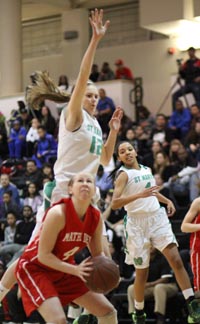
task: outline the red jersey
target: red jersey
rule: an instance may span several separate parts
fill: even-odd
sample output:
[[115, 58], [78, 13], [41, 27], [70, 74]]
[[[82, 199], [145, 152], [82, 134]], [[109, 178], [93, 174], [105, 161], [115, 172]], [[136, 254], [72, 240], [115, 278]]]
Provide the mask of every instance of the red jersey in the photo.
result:
[[[55, 296], [59, 297], [62, 304], [64, 306], [86, 293], [88, 289], [82, 280], [76, 276], [58, 271], [44, 265], [38, 261], [38, 257], [39, 233], [33, 241], [29, 244], [20, 258], [16, 270], [16, 276], [21, 290], [24, 307], [27, 315], [30, 315], [32, 311], [36, 310], [46, 299]], [[89, 206], [85, 215], [84, 220], [80, 220], [76, 212], [71, 198], [66, 198], [61, 200], [58, 204], [63, 203], [65, 204], [65, 226], [60, 232], [57, 239], [52, 253], [64, 262], [75, 264], [74, 257], [75, 253], [84, 248], [90, 241], [98, 225], [100, 218], [100, 212], [93, 206]]]
[[[198, 251], [200, 251], [200, 231], [196, 231], [198, 232], [194, 232], [190, 234], [190, 248], [193, 252], [193, 250]], [[192, 223], [195, 224], [200, 224], [200, 214], [198, 214], [195, 218]]]
[[[95, 231], [97, 227], [99, 221], [100, 215], [99, 211], [94, 207], [90, 205], [86, 213], [85, 217], [83, 221], [79, 219], [74, 208], [71, 198], [66, 198], [58, 202], [54, 206], [58, 204], [65, 203], [66, 207], [66, 221], [64, 227], [59, 234], [52, 252], [55, 255], [61, 260], [69, 263], [73, 262], [74, 258], [74, 254], [85, 247], [90, 242], [91, 238]], [[40, 232], [26, 249], [23, 255], [23, 258], [27, 258], [29, 260], [33, 260], [34, 263], [39, 263], [37, 258]], [[40, 264], [40, 266], [45, 267], [44, 265]], [[46, 213], [44, 217], [45, 220]]]

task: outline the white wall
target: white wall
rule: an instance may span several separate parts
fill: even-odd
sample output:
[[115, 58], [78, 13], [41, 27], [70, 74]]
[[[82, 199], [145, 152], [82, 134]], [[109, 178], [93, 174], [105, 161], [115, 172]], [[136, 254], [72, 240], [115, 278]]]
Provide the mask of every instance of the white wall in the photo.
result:
[[[177, 73], [177, 66], [176, 59], [188, 55], [178, 52], [173, 55], [168, 54], [168, 48], [175, 46], [175, 40], [157, 40], [146, 42], [140, 42], [133, 44], [113, 47], [105, 49], [98, 49], [96, 54], [95, 61], [97, 63], [101, 66], [103, 61], [107, 61], [111, 63], [112, 68], [116, 69], [113, 64], [116, 58], [122, 58], [127, 66], [131, 67], [135, 76], [143, 78], [144, 98], [143, 102], [153, 113], [157, 112], [162, 102], [169, 90], [172, 84], [172, 76]], [[163, 108], [162, 113], [171, 114], [171, 96], [170, 96]]]
[[[153, 113], [157, 112], [163, 100], [171, 87], [173, 77], [177, 72], [176, 58], [186, 58], [188, 53], [181, 53], [178, 51], [173, 55], [168, 54], [168, 48], [172, 47], [176, 47], [176, 39], [163, 39], [161, 40], [156, 40], [143, 42], [139, 42], [132, 44], [107, 48], [98, 48], [95, 57], [95, 62], [101, 67], [102, 63], [105, 61], [109, 62], [112, 68], [115, 69], [114, 63], [117, 58], [122, 58], [127, 66], [131, 68], [135, 76], [143, 78], [144, 97], [143, 104], [147, 106]], [[69, 78], [74, 82], [77, 76], [77, 73], [82, 55], [75, 53], [73, 62], [71, 62], [71, 68], [68, 72], [66, 63], [71, 57], [72, 53], [68, 54], [66, 47], [65, 41], [63, 41], [62, 48], [62, 54], [35, 58], [23, 61], [23, 87], [30, 83], [29, 75], [36, 70], [48, 70], [52, 78], [57, 82], [60, 74], [67, 74]], [[171, 97], [170, 95], [162, 110], [163, 113], [170, 114], [171, 112]], [[83, 48], [84, 40], [79, 47], [81, 53], [84, 49]], [[88, 36], [88, 31], [85, 34], [86, 40]], [[73, 48], [76, 48], [75, 43]]]
[[[177, 73], [177, 68], [176, 59], [182, 57], [187, 57], [187, 53], [181, 53], [177, 51], [173, 56], [167, 53], [168, 48], [175, 46], [176, 42], [175, 39], [166, 39], [162, 40], [158, 40], [143, 42], [132, 44], [107, 48], [97, 49], [95, 61], [101, 68], [101, 64], [105, 61], [108, 61], [113, 69], [115, 69], [114, 63], [117, 58], [122, 58], [127, 66], [131, 68], [135, 76], [143, 77], [144, 97], [144, 104], [155, 113], [158, 109], [171, 86], [171, 80], [173, 75]], [[65, 68], [62, 68], [65, 66], [64, 62], [68, 59], [62, 55], [56, 55], [48, 57], [36, 58], [29, 60], [24, 60], [23, 64], [24, 76], [24, 89], [29, 80], [29, 75], [36, 70], [43, 70], [47, 69], [54, 80], [57, 81], [60, 74], [66, 74], [70, 77]], [[171, 98], [169, 98], [164, 106], [162, 111], [167, 114], [170, 114], [171, 110]], [[76, 62], [76, 66], [80, 66], [80, 62]], [[76, 77], [73, 74], [72, 78], [73, 82]]]

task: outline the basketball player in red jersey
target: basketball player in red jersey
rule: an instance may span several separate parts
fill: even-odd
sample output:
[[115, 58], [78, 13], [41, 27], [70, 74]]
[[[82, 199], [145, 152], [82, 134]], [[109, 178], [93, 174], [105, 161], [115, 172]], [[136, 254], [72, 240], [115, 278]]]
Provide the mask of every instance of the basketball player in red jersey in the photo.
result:
[[200, 290], [200, 197], [197, 197], [192, 203], [182, 223], [181, 228], [182, 231], [187, 233], [191, 233], [190, 240], [190, 246], [191, 254], [190, 252], [191, 265], [193, 274], [194, 288], [195, 292]]
[[97, 317], [100, 324], [117, 324], [117, 313], [113, 306], [103, 294], [99, 294], [88, 290], [84, 283], [92, 268], [92, 263], [87, 259], [83, 261], [78, 265], [74, 262], [74, 254], [86, 246], [88, 246], [93, 257], [102, 254], [102, 222], [99, 211], [90, 204], [95, 192], [94, 177], [86, 173], [80, 173], [73, 177], [70, 183], [69, 190], [71, 197], [63, 199], [54, 205], [49, 209], [44, 217], [44, 221], [40, 233], [28, 246], [19, 260], [16, 270], [16, 277], [21, 290], [23, 303], [25, 311], [28, 316], [36, 309], [44, 319], [46, 323], [66, 324], [66, 317], [62, 307], [72, 302], [85, 308]]

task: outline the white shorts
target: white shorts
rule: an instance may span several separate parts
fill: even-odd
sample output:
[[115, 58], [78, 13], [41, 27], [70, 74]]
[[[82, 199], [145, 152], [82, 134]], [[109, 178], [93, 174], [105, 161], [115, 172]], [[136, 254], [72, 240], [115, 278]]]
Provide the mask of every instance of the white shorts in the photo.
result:
[[137, 214], [131, 217], [125, 217], [124, 222], [125, 229], [126, 249], [125, 248], [126, 255], [125, 262], [128, 264], [133, 264], [137, 268], [141, 269], [149, 267], [150, 257], [150, 247], [152, 246], [162, 252], [169, 244], [174, 243], [178, 245], [170, 223], [168, 217], [164, 208], [159, 209], [151, 214]]

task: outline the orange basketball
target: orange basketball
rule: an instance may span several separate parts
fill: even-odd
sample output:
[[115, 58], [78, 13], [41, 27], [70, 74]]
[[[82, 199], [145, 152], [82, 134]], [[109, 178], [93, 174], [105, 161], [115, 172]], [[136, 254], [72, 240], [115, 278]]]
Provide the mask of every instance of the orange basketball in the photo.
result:
[[115, 262], [111, 259], [105, 256], [95, 256], [97, 257], [92, 257], [88, 260], [93, 262], [93, 269], [91, 272], [89, 277], [87, 277], [87, 281], [86, 286], [91, 290], [98, 293], [103, 293], [105, 294], [117, 287], [119, 283], [120, 277], [119, 268]]

